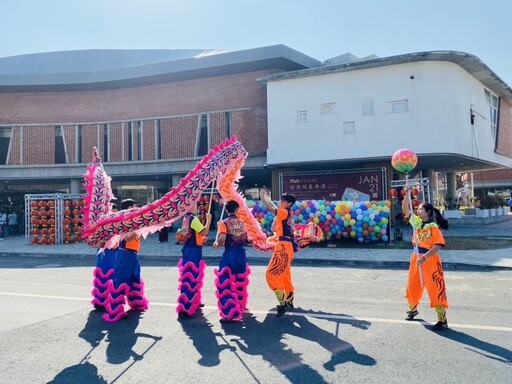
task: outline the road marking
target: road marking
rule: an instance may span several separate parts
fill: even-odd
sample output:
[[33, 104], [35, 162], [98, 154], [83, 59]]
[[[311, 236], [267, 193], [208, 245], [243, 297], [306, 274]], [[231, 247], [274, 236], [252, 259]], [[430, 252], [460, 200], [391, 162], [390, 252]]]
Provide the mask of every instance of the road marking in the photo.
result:
[[[340, 320], [347, 321], [359, 322], [363, 321], [381, 323], [401, 324], [412, 325], [432, 325], [431, 323], [421, 320], [413, 321], [409, 321], [397, 319], [392, 319], [365, 317], [357, 317], [342, 315], [328, 314], [313, 312], [302, 311], [300, 312], [295, 311], [286, 313], [285, 315], [292, 316], [297, 316], [312, 317], [322, 319]], [[91, 298], [83, 298], [64, 296], [62, 296], [31, 294], [4, 292], [0, 292], [0, 295], [7, 296], [11, 296], [37, 298], [48, 299], [67, 300], [90, 302]], [[507, 327], [450, 323], [448, 324], [452, 328], [483, 330], [505, 332], [512, 332], [512, 327]], [[176, 308], [177, 304], [173, 303], [150, 302], [151, 306], [172, 307]], [[264, 315], [269, 314], [276, 314], [277, 312], [272, 310], [268, 311], [258, 311], [252, 310], [246, 312], [248, 313]], [[217, 310], [217, 306], [205, 306], [204, 309], [211, 310]]]
[[64, 300], [85, 301], [91, 301], [91, 299], [73, 297], [63, 296], [46, 295], [32, 294], [16, 293], [4, 292], [0, 292], [0, 295], [9, 296], [28, 297], [33, 298], [54, 299]]
[[36, 268], [56, 268], [61, 267], [64, 265], [62, 264], [45, 264], [41, 265], [37, 265], [32, 268], [38, 269]]

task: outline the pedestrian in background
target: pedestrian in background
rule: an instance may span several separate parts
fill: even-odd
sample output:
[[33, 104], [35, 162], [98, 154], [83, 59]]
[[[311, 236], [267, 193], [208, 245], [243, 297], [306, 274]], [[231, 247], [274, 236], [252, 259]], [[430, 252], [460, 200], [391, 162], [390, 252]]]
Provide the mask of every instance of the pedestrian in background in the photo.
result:
[[16, 213], [13, 211], [11, 211], [11, 212], [8, 216], [9, 236], [13, 236], [17, 235], [18, 222], [18, 218]]
[[166, 226], [165, 226], [159, 230], [158, 239], [159, 243], [166, 242], [168, 242], [168, 238], [169, 228]]
[[6, 229], [7, 217], [6, 213], [2, 210], [0, 210], [0, 240], [4, 240], [4, 239], [6, 235]]

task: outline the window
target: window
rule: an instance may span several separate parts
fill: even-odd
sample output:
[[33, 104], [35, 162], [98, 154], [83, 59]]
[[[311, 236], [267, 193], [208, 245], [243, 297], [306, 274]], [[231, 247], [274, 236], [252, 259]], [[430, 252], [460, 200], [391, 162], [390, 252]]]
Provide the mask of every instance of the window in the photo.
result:
[[63, 128], [60, 124], [59, 126], [55, 126], [55, 159], [54, 157], [55, 164], [63, 164], [67, 163], [66, 158], [66, 153], [65, 149], [64, 136]]
[[231, 119], [231, 112], [226, 112], [225, 115], [226, 133], [226, 138], [231, 138], [232, 134]]
[[407, 112], [408, 110], [408, 101], [406, 100], [402, 100], [400, 101], [396, 101], [390, 102], [390, 112], [395, 113], [403, 112]]
[[336, 113], [335, 108], [335, 103], [328, 103], [324, 104], [321, 104], [321, 115], [327, 115], [334, 114]]
[[127, 123], [128, 129], [128, 161], [132, 161], [133, 159], [133, 122], [129, 122]]
[[208, 150], [208, 117], [206, 114], [200, 116], [199, 128], [197, 144], [197, 149], [196, 156], [203, 156], [207, 154]]
[[108, 162], [109, 160], [109, 128], [110, 128], [109, 124], [104, 124], [103, 139], [103, 150], [104, 148], [103, 160], [104, 162]]
[[156, 159], [161, 159], [161, 122], [160, 120], [156, 120], [155, 125], [155, 129], [156, 149]]
[[353, 121], [348, 121], [343, 123], [343, 133], [346, 134], [354, 134], [355, 132], [355, 122]]
[[497, 124], [498, 114], [498, 97], [489, 91], [485, 89], [485, 93], [486, 101], [488, 105], [489, 109], [489, 115], [490, 119], [491, 131], [493, 139], [496, 139]]
[[7, 164], [7, 157], [10, 144], [10, 141], [12, 129], [11, 127], [0, 127], [0, 164], [5, 165]]
[[307, 111], [298, 111], [297, 114], [297, 122], [299, 123], [303, 123], [307, 122]]
[[77, 163], [81, 163], [82, 161], [82, 129], [81, 125], [77, 125], [76, 128], [76, 161]]
[[143, 160], [143, 142], [142, 140], [143, 126], [141, 121], [138, 121], [137, 124], [137, 159], [139, 160]]
[[362, 112], [363, 116], [373, 116], [374, 114], [374, 108], [373, 99], [366, 99], [362, 100]]

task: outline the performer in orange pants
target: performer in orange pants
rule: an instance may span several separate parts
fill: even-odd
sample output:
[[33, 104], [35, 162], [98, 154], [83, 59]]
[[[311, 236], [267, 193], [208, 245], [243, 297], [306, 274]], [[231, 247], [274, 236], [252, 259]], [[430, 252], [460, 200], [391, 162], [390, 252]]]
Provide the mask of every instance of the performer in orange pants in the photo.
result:
[[[443, 269], [441, 259], [437, 252], [446, 244], [440, 229], [448, 229], [449, 224], [447, 220], [443, 218], [439, 210], [435, 208], [429, 203], [421, 203], [417, 210], [417, 215], [412, 214], [410, 221], [416, 232], [418, 252], [413, 252], [411, 256], [407, 283], [406, 288], [406, 295], [409, 305], [409, 310], [407, 313], [406, 320], [413, 320], [418, 313], [417, 308], [426, 287], [430, 302], [430, 306], [436, 310], [438, 318], [438, 322], [433, 326], [435, 330], [447, 329], [448, 325], [446, 317], [446, 311], [448, 304]], [[409, 198], [406, 194], [402, 203], [402, 207], [405, 216], [410, 216]], [[423, 280], [423, 287], [420, 278], [420, 272]]]
[[281, 316], [288, 310], [293, 309], [294, 289], [291, 277], [291, 264], [297, 247], [294, 241], [294, 237], [293, 214], [291, 208], [296, 200], [295, 196], [291, 194], [282, 194], [278, 208], [274, 205], [264, 190], [260, 191], [261, 200], [265, 208], [276, 215], [272, 226], [272, 230], [279, 240], [274, 249], [273, 254], [266, 271], [266, 280], [271, 290], [273, 290], [279, 303], [277, 306], [277, 317]]

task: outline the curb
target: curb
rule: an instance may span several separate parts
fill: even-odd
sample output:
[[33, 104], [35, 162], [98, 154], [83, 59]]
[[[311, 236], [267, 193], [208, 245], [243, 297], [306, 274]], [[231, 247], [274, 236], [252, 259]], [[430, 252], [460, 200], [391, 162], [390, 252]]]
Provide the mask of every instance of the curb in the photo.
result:
[[[346, 259], [300, 258], [293, 259], [293, 265], [312, 266], [324, 266], [364, 268], [383, 269], [390, 268], [407, 270], [409, 267], [409, 261], [390, 261], [368, 260]], [[12, 253], [0, 252], [0, 257], [9, 257], [14, 258], [19, 257], [28, 258], [51, 259], [56, 260], [60, 258], [67, 259], [78, 259], [95, 261], [97, 255], [91, 254], [57, 254], [25, 253]], [[512, 267], [490, 265], [457, 263], [448, 261], [443, 263], [443, 270], [474, 271], [511, 271]], [[152, 255], [139, 255], [139, 260], [143, 261], [170, 262], [177, 263], [182, 255], [168, 255], [164, 256]], [[270, 255], [267, 257], [247, 257], [248, 263], [254, 265], [267, 265]], [[219, 257], [205, 255], [202, 259], [211, 265], [215, 265], [219, 261]]]

